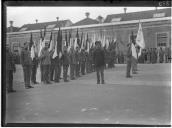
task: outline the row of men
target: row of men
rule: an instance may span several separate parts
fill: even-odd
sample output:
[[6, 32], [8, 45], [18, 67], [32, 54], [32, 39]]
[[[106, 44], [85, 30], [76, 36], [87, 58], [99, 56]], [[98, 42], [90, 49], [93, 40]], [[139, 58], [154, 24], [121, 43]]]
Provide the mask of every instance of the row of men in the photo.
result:
[[138, 63], [170, 63], [171, 61], [171, 51], [170, 47], [164, 47], [166, 48], [159, 47], [161, 48], [156, 49], [158, 48], [150, 48], [142, 50], [142, 52], [141, 56], [140, 56], [138, 61], [140, 62]]
[[[104, 51], [101, 47], [101, 42], [96, 43], [96, 48], [92, 49], [91, 48], [89, 53], [87, 53], [83, 48], [80, 53], [78, 46], [75, 51], [74, 48], [75, 47], [71, 47], [69, 54], [67, 51], [67, 47], [65, 47], [64, 46], [62, 55], [57, 56], [54, 58], [52, 57], [54, 52], [55, 51], [49, 51], [48, 48], [48, 42], [46, 42], [44, 47], [41, 51], [40, 57], [39, 58], [36, 54], [35, 58], [31, 59], [31, 54], [28, 48], [28, 43], [24, 43], [24, 47], [22, 51], [21, 52], [21, 64], [23, 68], [25, 87], [26, 89], [33, 88], [33, 86], [31, 86], [31, 82], [34, 84], [39, 84], [36, 80], [36, 76], [37, 72], [38, 64], [40, 64], [41, 77], [41, 81], [46, 84], [51, 84], [50, 80], [51, 81], [58, 82], [60, 81], [61, 68], [63, 67], [63, 76], [64, 82], [68, 82], [68, 69], [70, 66], [70, 79], [73, 80], [82, 75], [85, 75], [85, 73], [90, 73], [96, 70], [97, 72], [97, 83], [100, 84], [100, 72], [99, 74], [100, 70], [102, 75], [105, 63], [105, 56]], [[6, 63], [11, 64], [6, 67], [6, 71], [10, 69], [11, 72], [7, 74], [13, 75], [12, 74], [14, 70], [15, 72], [15, 66], [12, 58], [12, 54], [7, 46], [6, 51], [8, 53], [10, 53], [6, 57]], [[8, 92], [14, 92], [12, 85], [12, 79], [11, 79], [7, 76], [8, 90]], [[100, 55], [99, 56], [99, 51], [96, 55], [97, 48], [101, 49]], [[104, 84], [104, 77], [101, 77], [101, 83]], [[13, 68], [8, 68], [11, 66]], [[101, 66], [101, 68], [98, 67]], [[102, 67], [103, 64], [103, 69]]]

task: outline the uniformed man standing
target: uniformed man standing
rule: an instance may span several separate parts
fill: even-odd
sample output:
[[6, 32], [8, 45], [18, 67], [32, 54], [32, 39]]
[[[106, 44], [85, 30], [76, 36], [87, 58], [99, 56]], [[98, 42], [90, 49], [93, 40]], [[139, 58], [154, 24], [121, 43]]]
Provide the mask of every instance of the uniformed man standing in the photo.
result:
[[76, 47], [75, 55], [76, 61], [76, 68], [75, 73], [76, 71], [75, 75], [76, 73], [76, 77], [80, 77], [79, 73], [80, 67], [80, 58], [79, 47]]
[[50, 53], [48, 49], [49, 42], [47, 41], [45, 41], [45, 47], [42, 49], [40, 57], [42, 61], [43, 69], [43, 75], [44, 83], [47, 84], [51, 84], [49, 80], [50, 76], [49, 78], [50, 72], [50, 68], [51, 62], [50, 57]]
[[70, 56], [69, 54], [70, 58], [70, 79], [73, 80], [75, 79], [75, 75], [76, 65], [76, 60], [75, 53], [74, 46], [71, 46], [70, 53], [69, 52]]
[[127, 59], [127, 65], [126, 76], [127, 78], [131, 78], [132, 76], [130, 74], [131, 69], [131, 65], [132, 59], [131, 61], [132, 57], [131, 44], [132, 43], [128, 43], [127, 46], [127, 56], [126, 61]]
[[25, 87], [26, 89], [33, 88], [30, 84], [31, 76], [31, 71], [32, 63], [31, 54], [29, 50], [28, 45], [30, 43], [25, 42], [24, 44], [24, 48], [21, 52], [21, 63], [23, 68], [24, 76]]
[[101, 42], [99, 41], [97, 41], [95, 42], [96, 48], [95, 52], [94, 50], [93, 58], [97, 74], [97, 84], [100, 84], [100, 75], [101, 77], [101, 83], [104, 84], [105, 83], [104, 78], [104, 71], [105, 59], [105, 55], [104, 51], [101, 47]]
[[14, 61], [13, 55], [9, 48], [9, 44], [6, 44], [6, 66], [5, 64], [6, 68], [6, 88], [3, 89], [8, 89], [6, 90], [10, 93], [11, 92], [16, 92], [13, 88], [13, 73], [17, 72], [16, 71], [16, 69]]
[[85, 75], [85, 65], [86, 61], [85, 50], [83, 49], [81, 49], [81, 71], [82, 75]]
[[163, 63], [163, 59], [164, 53], [162, 49], [162, 47], [160, 47], [159, 56], [159, 62], [162, 63]]
[[63, 66], [63, 76], [64, 82], [68, 82], [67, 77], [68, 70], [69, 64], [69, 54], [67, 52], [67, 48], [65, 45], [63, 49], [64, 49], [64, 50], [61, 58]]

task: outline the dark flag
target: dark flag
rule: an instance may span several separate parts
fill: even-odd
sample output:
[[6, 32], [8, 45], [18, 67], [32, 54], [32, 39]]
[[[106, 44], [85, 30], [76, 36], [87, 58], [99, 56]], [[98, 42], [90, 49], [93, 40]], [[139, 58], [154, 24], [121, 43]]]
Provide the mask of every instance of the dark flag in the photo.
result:
[[83, 41], [83, 31], [81, 35], [80, 45], [82, 46], [83, 44], [82, 45]]
[[76, 36], [77, 40], [77, 44], [79, 47], [80, 49], [81, 47], [79, 36], [78, 29], [77, 30]]
[[66, 45], [68, 48], [68, 42], [67, 33], [67, 29], [65, 33], [65, 39]]
[[59, 26], [59, 29], [57, 37], [57, 51], [58, 53], [62, 51], [62, 33]]
[[43, 40], [42, 29], [41, 31], [40, 29], [40, 35], [41, 43]]
[[45, 39], [46, 33], [46, 26], [44, 26], [44, 30], [43, 41]]
[[52, 39], [52, 32], [51, 30], [50, 41], [49, 39], [49, 44], [48, 48], [50, 48], [50, 46]]
[[31, 48], [34, 43], [33, 41], [32, 34], [33, 33], [31, 33], [29, 45], [29, 51], [31, 51]]
[[131, 42], [135, 45], [136, 42], [135, 41], [133, 31], [131, 33]]

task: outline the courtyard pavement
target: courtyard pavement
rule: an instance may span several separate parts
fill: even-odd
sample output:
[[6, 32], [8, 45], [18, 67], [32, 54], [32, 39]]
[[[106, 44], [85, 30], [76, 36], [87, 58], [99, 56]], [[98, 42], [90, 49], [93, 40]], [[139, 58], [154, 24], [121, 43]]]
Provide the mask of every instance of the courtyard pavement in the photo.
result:
[[[6, 122], [9, 123], [88, 123], [111, 124], [136, 124], [159, 125], [170, 125], [171, 117], [171, 68], [170, 64], [138, 64], [138, 70], [139, 68], [138, 74], [133, 74], [131, 79], [125, 77], [126, 71], [126, 64], [116, 64], [115, 68], [105, 70], [105, 84], [96, 85], [96, 72], [87, 74], [75, 80], [71, 80], [67, 83], [64, 83], [62, 79], [60, 83], [55, 83], [47, 85], [43, 84], [37, 84], [31, 89], [24, 89], [23, 74], [21, 66], [17, 66], [17, 71], [14, 75], [14, 89], [18, 92], [14, 93], [8, 93], [6, 96]], [[38, 81], [40, 81], [39, 76], [37, 76]], [[39, 71], [37, 75], [40, 75]]]

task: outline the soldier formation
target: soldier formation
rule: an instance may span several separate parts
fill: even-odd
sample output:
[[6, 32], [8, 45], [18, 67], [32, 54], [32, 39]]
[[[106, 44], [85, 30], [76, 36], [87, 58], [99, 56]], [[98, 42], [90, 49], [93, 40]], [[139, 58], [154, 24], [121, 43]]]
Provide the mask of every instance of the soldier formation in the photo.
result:
[[[97, 84], [105, 84], [104, 75], [104, 69], [111, 68], [115, 67], [115, 62], [120, 64], [127, 63], [126, 77], [129, 78], [131, 77], [130, 72], [131, 68], [133, 74], [137, 72], [137, 67], [133, 65], [132, 55], [131, 50], [131, 43], [127, 44], [127, 51], [126, 56], [121, 52], [116, 53], [115, 49], [113, 46], [106, 49], [101, 46], [101, 41], [96, 41], [95, 46], [90, 48], [89, 53], [86, 49], [77, 47], [70, 47], [69, 51], [65, 45], [63, 48], [62, 54], [57, 56], [53, 58], [54, 49], [50, 51], [48, 49], [49, 42], [45, 42], [45, 47], [41, 51], [39, 58], [37, 53], [34, 58], [31, 58], [31, 53], [29, 49], [28, 43], [24, 43], [24, 47], [21, 52], [21, 64], [23, 68], [24, 80], [26, 90], [34, 87], [30, 85], [39, 84], [36, 79], [36, 77], [38, 66], [40, 67], [41, 77], [41, 82], [45, 84], [50, 84], [53, 82], [58, 83], [62, 78], [64, 82], [69, 82], [70, 80], [74, 80], [80, 77], [85, 75], [96, 71], [97, 75]], [[135, 63], [166, 63], [171, 62], [169, 58], [171, 58], [171, 52], [169, 47], [164, 49], [160, 48], [158, 49], [154, 48], [148, 49], [143, 49], [141, 55]], [[16, 72], [13, 56], [7, 44], [6, 51], [6, 80], [7, 88], [8, 92], [15, 92], [12, 85], [13, 77], [13, 72]], [[63, 78], [60, 77], [63, 70]]]

